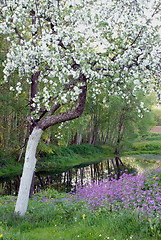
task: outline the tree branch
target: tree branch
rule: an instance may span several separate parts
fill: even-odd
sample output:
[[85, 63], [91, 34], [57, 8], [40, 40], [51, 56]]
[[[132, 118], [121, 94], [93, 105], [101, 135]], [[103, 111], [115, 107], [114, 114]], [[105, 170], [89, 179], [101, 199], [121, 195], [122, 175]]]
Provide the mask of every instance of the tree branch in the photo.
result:
[[17, 28], [15, 27], [14, 29], [20, 40], [24, 40], [24, 39], [20, 34]]
[[158, 4], [153, 13], [151, 16], [151, 18], [150, 18], [146, 21], [145, 26], [143, 26], [140, 30], [138, 34], [135, 38], [131, 44], [131, 46], [135, 43], [140, 36], [140, 35], [145, 27], [146, 27], [146, 24], [147, 26], [150, 21], [152, 17], [153, 18], [159, 11], [158, 12], [160, 5], [161, 7], [161, 3], [159, 4]]
[[[85, 82], [85, 85], [81, 87], [82, 91], [79, 95], [78, 102], [77, 100], [77, 105], [73, 110], [62, 113], [55, 115], [51, 115], [49, 114], [45, 117], [40, 120], [37, 124], [37, 126], [43, 130], [44, 130], [49, 127], [55, 125], [55, 124], [67, 121], [80, 117], [83, 112], [85, 104], [86, 98], [87, 88], [86, 77], [83, 75], [80, 76], [81, 82]], [[59, 103], [55, 105], [51, 111], [51, 113], [53, 113], [60, 107]]]

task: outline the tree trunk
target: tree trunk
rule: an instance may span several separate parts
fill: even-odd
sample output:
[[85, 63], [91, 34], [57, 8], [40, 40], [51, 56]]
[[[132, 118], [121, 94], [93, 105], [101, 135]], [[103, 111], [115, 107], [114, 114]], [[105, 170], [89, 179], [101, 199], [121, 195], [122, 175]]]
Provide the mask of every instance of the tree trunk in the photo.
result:
[[82, 140], [82, 131], [81, 129], [78, 135], [77, 145], [80, 145]]
[[[79, 81], [85, 83], [85, 85], [80, 87], [82, 91], [79, 95], [76, 107], [75, 107], [70, 111], [65, 112], [61, 113], [55, 115], [55, 112], [60, 108], [61, 104], [57, 103], [51, 108], [49, 112], [45, 109], [44, 111], [39, 118], [40, 119], [34, 119], [30, 117], [28, 119], [29, 122], [31, 127], [30, 130], [32, 130], [31, 134], [29, 138], [26, 151], [24, 167], [20, 185], [19, 192], [16, 204], [15, 212], [20, 214], [20, 216], [26, 215], [25, 214], [27, 209], [29, 197], [29, 195], [32, 179], [35, 168], [36, 162], [36, 156], [35, 158], [37, 148], [42, 132], [49, 127], [59, 123], [64, 122], [80, 117], [83, 112], [85, 104], [86, 99], [87, 87], [86, 82], [86, 78], [83, 74], [79, 77]], [[37, 85], [34, 85], [35, 80], [37, 79], [35, 74], [32, 78], [33, 87], [32, 92], [36, 91]]]
[[27, 135], [27, 131], [28, 133], [27, 129], [28, 129], [27, 123], [26, 123], [24, 135], [23, 140], [23, 145], [20, 151], [20, 153], [18, 157], [17, 162], [20, 162], [23, 152], [25, 146]]
[[27, 209], [29, 196], [30, 188], [33, 175], [35, 169], [36, 161], [36, 154], [37, 146], [39, 142], [43, 130], [37, 127], [35, 127], [32, 132], [29, 138], [26, 151], [23, 172], [21, 179], [19, 192], [16, 204], [15, 211], [15, 212], [20, 214], [20, 216], [26, 215], [25, 214]]

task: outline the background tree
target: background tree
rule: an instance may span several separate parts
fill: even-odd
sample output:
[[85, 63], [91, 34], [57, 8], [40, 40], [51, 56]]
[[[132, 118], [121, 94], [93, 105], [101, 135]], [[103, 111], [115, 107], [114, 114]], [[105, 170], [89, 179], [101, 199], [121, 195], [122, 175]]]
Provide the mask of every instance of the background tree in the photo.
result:
[[161, 126], [161, 107], [159, 106], [154, 106], [152, 110], [153, 110], [155, 118], [155, 121], [157, 126]]
[[127, 104], [127, 102], [120, 99], [122, 98], [115, 96], [111, 98], [107, 105], [108, 109], [107, 119], [106, 121], [107, 125], [106, 129], [107, 133], [106, 140], [107, 144], [108, 144], [114, 148], [114, 151], [116, 155], [118, 155], [123, 151], [129, 150], [127, 149], [132, 146], [133, 141], [140, 135], [147, 134], [154, 121], [153, 120], [153, 116], [149, 109], [149, 99], [147, 99], [140, 93], [142, 92], [138, 92], [137, 97], [137, 101], [133, 102], [131, 99], [131, 104]]
[[26, 116], [29, 110], [28, 105], [25, 99], [28, 99], [28, 95], [24, 90], [19, 96], [15, 96], [14, 92], [9, 90], [11, 81], [13, 85], [13, 83], [18, 81], [18, 73], [13, 74], [12, 79], [10, 78], [8, 82], [2, 84], [2, 80], [4, 77], [3, 68], [3, 64], [6, 59], [6, 57], [10, 44], [7, 40], [7, 35], [0, 34], [0, 77], [1, 81], [0, 96], [0, 142], [2, 161], [2, 165], [10, 160], [20, 161], [23, 151], [24, 146], [27, 138], [28, 137], [27, 130]]
[[[61, 133], [56, 135], [59, 139], [64, 139], [67, 134], [66, 129], [68, 129], [68, 136], [70, 136], [71, 128], [76, 141], [68, 142], [68, 144], [78, 144], [77, 141], [81, 131], [81, 143], [96, 144], [105, 144], [105, 143], [114, 148], [115, 153], [120, 153], [128, 149], [132, 144], [135, 139], [140, 135], [147, 134], [150, 128], [154, 123], [154, 115], [150, 109], [153, 104], [151, 97], [144, 97], [141, 90], [137, 92], [137, 99], [131, 96], [131, 104], [127, 104], [126, 99], [124, 100], [119, 96], [110, 96], [106, 101], [104, 100], [106, 95], [105, 92], [97, 96], [97, 101], [92, 103], [92, 99], [88, 96], [84, 113], [81, 119], [74, 120], [65, 124], [65, 126], [61, 125]], [[83, 122], [83, 125], [80, 123]]]
[[[155, 74], [160, 70], [160, 40], [158, 32], [158, 27], [153, 25], [152, 19], [160, 12], [160, 3], [155, 1], [154, 6], [148, 5], [150, 1], [112, 1], [108, 2], [98, 1], [82, 2], [78, 4], [73, 4], [72, 1], [46, 1], [22, 0], [20, 1], [7, 1], [1, 4], [0, 11], [3, 17], [0, 24], [1, 31], [10, 35], [7, 40], [11, 42], [10, 48], [7, 54], [4, 71], [4, 81], [9, 83], [11, 75], [18, 73], [20, 78], [10, 84], [10, 90], [15, 92], [16, 97], [22, 93], [27, 86], [30, 95], [29, 100], [31, 114], [28, 118], [30, 125], [30, 135], [27, 147], [23, 172], [15, 211], [20, 213], [20, 215], [24, 215], [27, 208], [29, 191], [36, 162], [35, 154], [37, 146], [43, 131], [53, 125], [74, 119], [80, 116], [84, 109], [88, 83], [88, 90], [94, 102], [101, 89], [109, 88], [108, 95], [117, 95], [126, 100], [127, 104], [131, 104], [131, 94], [135, 97], [137, 89], [142, 89], [143, 93], [147, 94], [149, 83], [153, 87], [153, 82], [159, 84], [159, 75]], [[128, 91], [128, 85], [133, 86], [132, 91]], [[160, 89], [156, 88], [158, 95], [160, 95]], [[152, 13], [149, 18], [149, 8]], [[154, 74], [156, 76], [155, 81], [153, 79]]]

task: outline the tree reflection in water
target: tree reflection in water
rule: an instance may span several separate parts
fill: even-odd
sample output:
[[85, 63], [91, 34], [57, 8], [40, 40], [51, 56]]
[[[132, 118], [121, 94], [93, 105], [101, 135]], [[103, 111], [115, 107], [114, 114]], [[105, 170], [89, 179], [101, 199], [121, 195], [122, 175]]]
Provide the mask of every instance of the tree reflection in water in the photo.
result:
[[57, 190], [60, 191], [64, 191], [68, 192], [75, 189], [76, 185], [79, 184], [83, 185], [94, 181], [97, 182], [106, 178], [110, 176], [110, 177], [114, 177], [114, 176], [118, 179], [125, 170], [126, 168], [126, 172], [133, 173], [131, 172], [136, 172], [136, 169], [124, 164], [123, 163], [119, 157], [117, 157], [113, 159], [108, 159], [99, 163], [89, 165], [89, 166], [77, 168], [73, 168], [66, 172], [64, 172], [60, 174], [44, 176], [37, 173], [36, 176], [37, 176], [35, 182], [35, 192], [38, 192], [40, 189], [44, 189], [53, 187]]
[[[88, 165], [90, 166], [79, 167], [70, 169], [69, 171], [57, 174], [46, 172], [40, 173], [42, 172], [36, 172], [35, 176], [34, 189], [34, 193], [38, 192], [42, 189], [50, 188], [54, 188], [59, 191], [59, 192], [64, 191], [68, 192], [75, 189], [76, 185], [79, 184], [83, 185], [94, 181], [97, 182], [106, 178], [110, 176], [113, 177], [115, 174], [115, 177], [119, 178], [123, 172], [127, 169], [129, 173], [134, 172], [136, 172], [136, 169], [124, 164], [123, 163], [119, 157], [117, 157], [113, 159], [108, 159], [99, 163]], [[17, 176], [17, 177], [11, 180], [2, 182], [1, 184], [0, 193], [3, 194], [9, 195], [14, 194], [12, 195], [17, 195], [20, 181], [20, 176]]]

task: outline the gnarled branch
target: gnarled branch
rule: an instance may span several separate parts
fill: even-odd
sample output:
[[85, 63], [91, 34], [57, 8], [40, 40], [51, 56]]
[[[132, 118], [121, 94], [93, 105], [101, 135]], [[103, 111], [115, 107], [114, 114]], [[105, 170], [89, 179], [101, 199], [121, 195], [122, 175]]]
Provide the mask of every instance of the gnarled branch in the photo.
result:
[[[55, 125], [55, 124], [67, 121], [80, 117], [83, 112], [85, 104], [86, 98], [87, 88], [86, 77], [83, 75], [80, 76], [81, 82], [85, 82], [85, 85], [81, 87], [82, 91], [79, 95], [77, 104], [76, 106], [73, 110], [62, 113], [55, 115], [49, 115], [52, 113], [50, 113], [40, 120], [37, 124], [37, 126], [43, 130], [44, 130], [49, 127]], [[58, 103], [58, 106], [56, 104], [55, 106], [60, 107]], [[54, 112], [56, 111], [51, 111]]]

